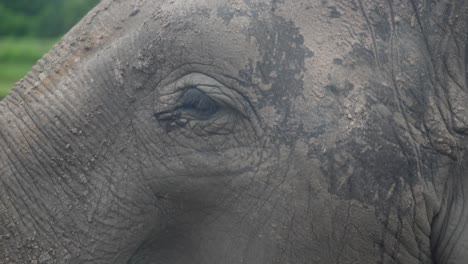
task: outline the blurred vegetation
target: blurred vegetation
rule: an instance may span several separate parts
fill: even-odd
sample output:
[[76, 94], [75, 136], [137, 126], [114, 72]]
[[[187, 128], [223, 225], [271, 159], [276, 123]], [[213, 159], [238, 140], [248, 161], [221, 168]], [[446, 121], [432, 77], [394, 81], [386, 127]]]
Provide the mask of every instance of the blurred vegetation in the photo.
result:
[[58, 38], [47, 39], [27, 38], [7, 37], [9, 38], [0, 38], [0, 98], [5, 97], [16, 81], [23, 77], [31, 68], [38, 59], [42, 57], [43, 54], [47, 52], [58, 39]]
[[99, 2], [99, 0], [0, 0], [0, 36], [25, 36], [46, 38], [59, 36], [70, 29], [83, 15]]
[[100, 1], [98, 0], [0, 0], [0, 99], [6, 95], [15, 82], [25, 75], [42, 55], [49, 50], [56, 41], [75, 24], [93, 7]]

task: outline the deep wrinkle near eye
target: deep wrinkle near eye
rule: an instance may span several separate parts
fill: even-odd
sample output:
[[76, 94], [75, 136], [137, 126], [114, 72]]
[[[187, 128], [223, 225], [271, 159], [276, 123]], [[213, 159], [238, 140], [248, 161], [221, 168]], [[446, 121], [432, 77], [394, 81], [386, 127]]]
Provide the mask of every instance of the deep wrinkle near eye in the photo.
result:
[[176, 109], [179, 112], [185, 112], [189, 114], [194, 115], [200, 119], [208, 119], [218, 112], [219, 108], [219, 104], [203, 92], [195, 87], [192, 87], [185, 93], [182, 99], [182, 105]]

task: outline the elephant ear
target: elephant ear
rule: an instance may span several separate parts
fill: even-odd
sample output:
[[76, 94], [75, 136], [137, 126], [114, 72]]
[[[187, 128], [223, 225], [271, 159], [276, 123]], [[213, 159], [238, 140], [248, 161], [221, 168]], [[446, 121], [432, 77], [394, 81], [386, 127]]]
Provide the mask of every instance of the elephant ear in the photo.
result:
[[[431, 241], [436, 263], [467, 263], [468, 257], [468, 129], [468, 0], [446, 0], [434, 2], [423, 12], [418, 12], [415, 7], [415, 12], [419, 17], [419, 25], [424, 34], [427, 47], [430, 57], [428, 64], [430, 68], [433, 87], [428, 88], [430, 92], [425, 119], [425, 123], [429, 139], [434, 149], [452, 158], [451, 165], [443, 169], [445, 174], [448, 174], [440, 210], [432, 223]], [[419, 1], [410, 0], [414, 3]]]

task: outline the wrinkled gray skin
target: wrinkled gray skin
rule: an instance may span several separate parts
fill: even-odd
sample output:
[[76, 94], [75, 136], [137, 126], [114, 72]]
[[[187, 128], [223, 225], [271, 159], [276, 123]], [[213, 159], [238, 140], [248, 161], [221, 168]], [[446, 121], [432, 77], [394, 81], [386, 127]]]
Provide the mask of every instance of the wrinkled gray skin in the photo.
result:
[[467, 44], [467, 2], [462, 0], [427, 1], [321, 0], [284, 1], [242, 0], [134, 0], [105, 0], [68, 33], [32, 70], [0, 105], [0, 263], [127, 263], [200, 264], [343, 263], [467, 263], [468, 255], [468, 158], [465, 151], [468, 128]]

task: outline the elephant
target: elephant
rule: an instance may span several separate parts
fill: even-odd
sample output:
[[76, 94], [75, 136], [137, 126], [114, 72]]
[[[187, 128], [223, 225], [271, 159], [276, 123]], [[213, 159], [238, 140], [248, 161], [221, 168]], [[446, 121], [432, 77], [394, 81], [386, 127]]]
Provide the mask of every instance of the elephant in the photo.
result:
[[103, 0], [60, 40], [13, 89], [0, 104], [0, 263], [109, 263], [126, 264], [249, 263], [253, 264], [348, 263], [468, 263], [468, 157], [466, 153], [468, 126], [468, 2], [462, 0], [150, 0]]

